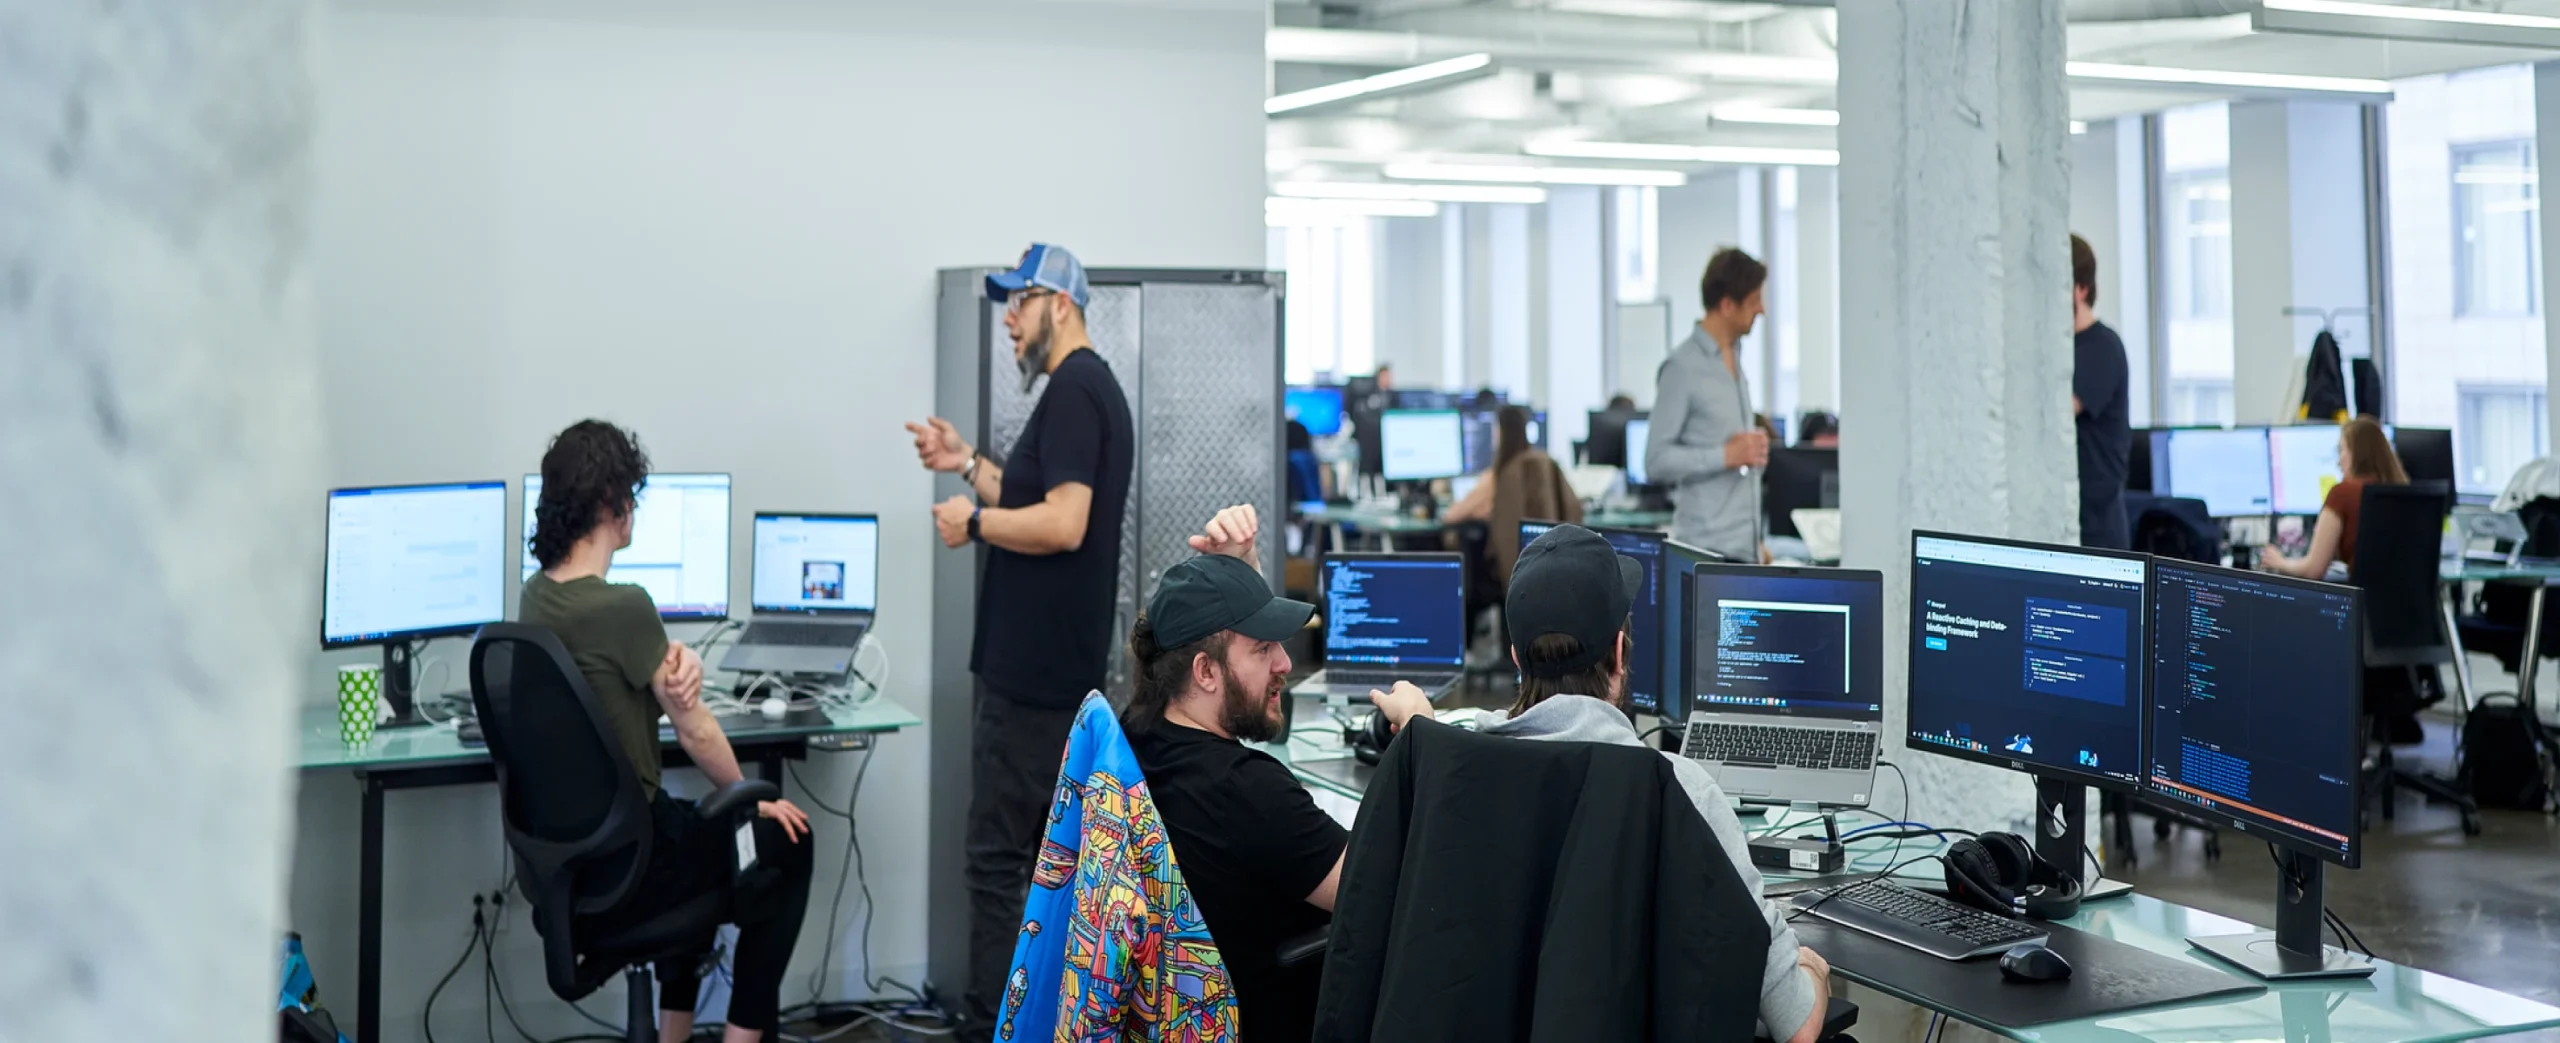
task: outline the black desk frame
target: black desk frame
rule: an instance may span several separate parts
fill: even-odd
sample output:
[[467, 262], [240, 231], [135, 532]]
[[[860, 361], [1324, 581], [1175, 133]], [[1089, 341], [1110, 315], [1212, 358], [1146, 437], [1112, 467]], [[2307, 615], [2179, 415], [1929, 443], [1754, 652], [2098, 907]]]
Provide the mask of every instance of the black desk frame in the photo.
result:
[[[385, 795], [387, 791], [495, 783], [494, 763], [484, 752], [469, 760], [359, 768], [354, 773], [363, 786], [361, 836], [355, 1043], [378, 1043], [381, 1039], [381, 989]], [[732, 747], [742, 766], [756, 764], [760, 778], [784, 786], [784, 760], [806, 760], [810, 734], [779, 736], [759, 741], [753, 734], [731, 738]], [[691, 767], [693, 762], [672, 744], [663, 747], [663, 764], [668, 767]]]

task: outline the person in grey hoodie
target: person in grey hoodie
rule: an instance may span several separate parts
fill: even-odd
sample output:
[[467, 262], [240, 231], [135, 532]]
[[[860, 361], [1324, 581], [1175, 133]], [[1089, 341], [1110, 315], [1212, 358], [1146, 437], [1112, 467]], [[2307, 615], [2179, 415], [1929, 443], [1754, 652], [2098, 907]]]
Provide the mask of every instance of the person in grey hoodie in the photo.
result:
[[1766, 266], [1738, 249], [1727, 248], [1712, 256], [1700, 284], [1705, 313], [1694, 331], [1661, 365], [1644, 453], [1646, 478], [1652, 485], [1669, 487], [1675, 512], [1673, 534], [1679, 540], [1741, 562], [1764, 563], [1758, 472], [1768, 464], [1769, 436], [1755, 422], [1747, 380], [1740, 369], [1738, 339], [1749, 334], [1762, 314]]
[[[1632, 600], [1642, 583], [1641, 565], [1617, 555], [1606, 539], [1580, 526], [1562, 524], [1523, 549], [1509, 588], [1506, 611], [1513, 657], [1522, 675], [1517, 700], [1504, 720], [1480, 727], [1485, 734], [1541, 741], [1571, 741], [1643, 746], [1624, 708], [1628, 658], [1633, 648], [1626, 631]], [[1815, 1043], [1829, 1000], [1828, 964], [1800, 943], [1777, 906], [1762, 898], [1760, 906], [1769, 934], [1760, 993], [1760, 1030], [1772, 1039]], [[1742, 827], [1714, 778], [1698, 763], [1666, 752], [1677, 780], [1730, 858], [1742, 884], [1758, 895], [1763, 880], [1750, 860]]]

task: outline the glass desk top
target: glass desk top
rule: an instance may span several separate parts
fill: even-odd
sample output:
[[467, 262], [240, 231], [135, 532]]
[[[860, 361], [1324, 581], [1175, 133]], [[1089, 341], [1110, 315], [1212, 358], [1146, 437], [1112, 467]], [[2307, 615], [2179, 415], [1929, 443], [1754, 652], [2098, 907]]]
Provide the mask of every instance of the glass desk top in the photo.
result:
[[[306, 706], [298, 725], [297, 735], [301, 769], [376, 769], [486, 760], [486, 747], [462, 744], [452, 721], [425, 726], [377, 731], [369, 742], [351, 747], [340, 740], [335, 704]], [[767, 727], [762, 726], [742, 739], [761, 739], [857, 732], [882, 732], [921, 725], [920, 719], [900, 705], [882, 696], [850, 707], [825, 707], [826, 723]]]

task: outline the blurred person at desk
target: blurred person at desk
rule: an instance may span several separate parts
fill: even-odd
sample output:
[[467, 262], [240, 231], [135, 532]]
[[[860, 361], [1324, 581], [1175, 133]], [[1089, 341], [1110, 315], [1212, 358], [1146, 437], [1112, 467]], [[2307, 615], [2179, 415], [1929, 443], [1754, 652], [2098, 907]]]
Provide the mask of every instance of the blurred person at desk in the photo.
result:
[[[1642, 565], [1618, 554], [1604, 537], [1577, 525], [1557, 526], [1523, 550], [1511, 583], [1505, 613], [1511, 657], [1520, 674], [1516, 700], [1503, 720], [1479, 728], [1485, 734], [1531, 740], [1644, 745], [1628, 714], [1626, 692], [1629, 659], [1639, 652], [1628, 632], [1632, 604], [1644, 581]], [[1769, 941], [1762, 961], [1759, 1018], [1768, 1038], [1811, 1043], [1818, 1037], [1829, 1001], [1828, 964], [1811, 949], [1802, 946], [1775, 902], [1758, 898]], [[1762, 879], [1749, 854], [1748, 842], [1729, 799], [1702, 764], [1665, 750], [1679, 784], [1732, 862], [1737, 877], [1754, 897], [1761, 895]]]
[[[1308, 1040], [1322, 966], [1281, 967], [1276, 958], [1283, 942], [1329, 924], [1348, 836], [1279, 759], [1245, 744], [1286, 741], [1284, 706], [1292, 662], [1283, 645], [1311, 619], [1315, 606], [1274, 596], [1252, 562], [1258, 535], [1258, 513], [1249, 505], [1222, 510], [1189, 545], [1201, 555], [1168, 568], [1128, 637], [1134, 691], [1119, 718], [1165, 826], [1166, 837], [1233, 982], [1244, 1038], [1260, 1041]], [[1409, 684], [1370, 696], [1394, 727], [1432, 711], [1427, 696]]]
[[1493, 578], [1506, 580], [1519, 551], [1518, 526], [1525, 519], [1580, 522], [1582, 507], [1562, 468], [1549, 455], [1536, 449], [1527, 432], [1532, 415], [1526, 407], [1510, 404], [1497, 412], [1495, 459], [1470, 492], [1442, 514], [1443, 523], [1488, 522], [1487, 548]]
[[2408, 477], [2380, 423], [2370, 418], [2357, 418], [2341, 427], [2338, 467], [2344, 479], [2327, 492], [2304, 555], [2297, 557], [2287, 556], [2275, 547], [2263, 548], [2258, 562], [2262, 570], [2314, 580], [2325, 578], [2332, 561], [2352, 566], [2363, 491], [2368, 484], [2407, 485]]
[[[530, 548], [541, 569], [524, 582], [519, 619], [556, 635], [587, 682], [650, 802], [656, 837], [627, 907], [652, 916], [711, 892], [732, 889], [738, 929], [725, 1043], [754, 1043], [777, 1029], [781, 983], [805, 915], [812, 869], [807, 815], [786, 800], [759, 803], [755, 839], [760, 864], [741, 878], [737, 872], [738, 842], [725, 826], [700, 820], [690, 804], [662, 790], [657, 718], [663, 711], [685, 753], [715, 787], [742, 779], [736, 757], [717, 720], [700, 700], [704, 664], [691, 648], [669, 638], [646, 588], [605, 581], [613, 553], [631, 545], [637, 498], [650, 466], [636, 438], [607, 422], [587, 419], [559, 433], [541, 460], [542, 485]], [[701, 961], [684, 957], [657, 963], [661, 1039], [671, 1041], [691, 1039]]]
[[1756, 476], [1750, 471], [1767, 465], [1772, 439], [1755, 421], [1747, 380], [1740, 371], [1738, 342], [1765, 312], [1762, 293], [1767, 267], [1738, 249], [1726, 248], [1711, 257], [1700, 285], [1705, 313], [1694, 332], [1661, 365], [1644, 456], [1646, 476], [1653, 485], [1672, 487], [1675, 539], [1738, 561], [1765, 561]]
[[1806, 412], [1800, 419], [1797, 446], [1804, 448], [1838, 448], [1840, 439], [1839, 432], [1839, 420], [1836, 414], [1819, 410]]

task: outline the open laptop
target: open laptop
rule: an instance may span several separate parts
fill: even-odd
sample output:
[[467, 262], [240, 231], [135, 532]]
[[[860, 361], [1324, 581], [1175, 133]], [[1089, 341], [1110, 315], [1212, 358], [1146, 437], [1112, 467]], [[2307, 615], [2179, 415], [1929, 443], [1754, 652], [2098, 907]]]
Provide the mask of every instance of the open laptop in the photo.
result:
[[1677, 679], [1688, 711], [1681, 753], [1707, 767], [1727, 794], [1745, 802], [1860, 807], [1870, 803], [1884, 718], [1882, 664], [1882, 575], [1873, 571], [1700, 563], [1684, 576], [1678, 596], [1684, 599], [1682, 678]]
[[1462, 675], [1466, 640], [1464, 563], [1458, 554], [1345, 554], [1327, 556], [1322, 566], [1323, 614], [1326, 631], [1325, 666], [1292, 689], [1302, 696], [1363, 700], [1372, 689], [1385, 689], [1398, 681], [1411, 682], [1435, 700], [1456, 686]]
[[744, 632], [719, 665], [725, 671], [841, 676], [850, 670], [853, 656], [873, 623], [877, 600], [879, 524], [875, 515], [759, 513], [753, 523], [751, 599], [752, 615]]

